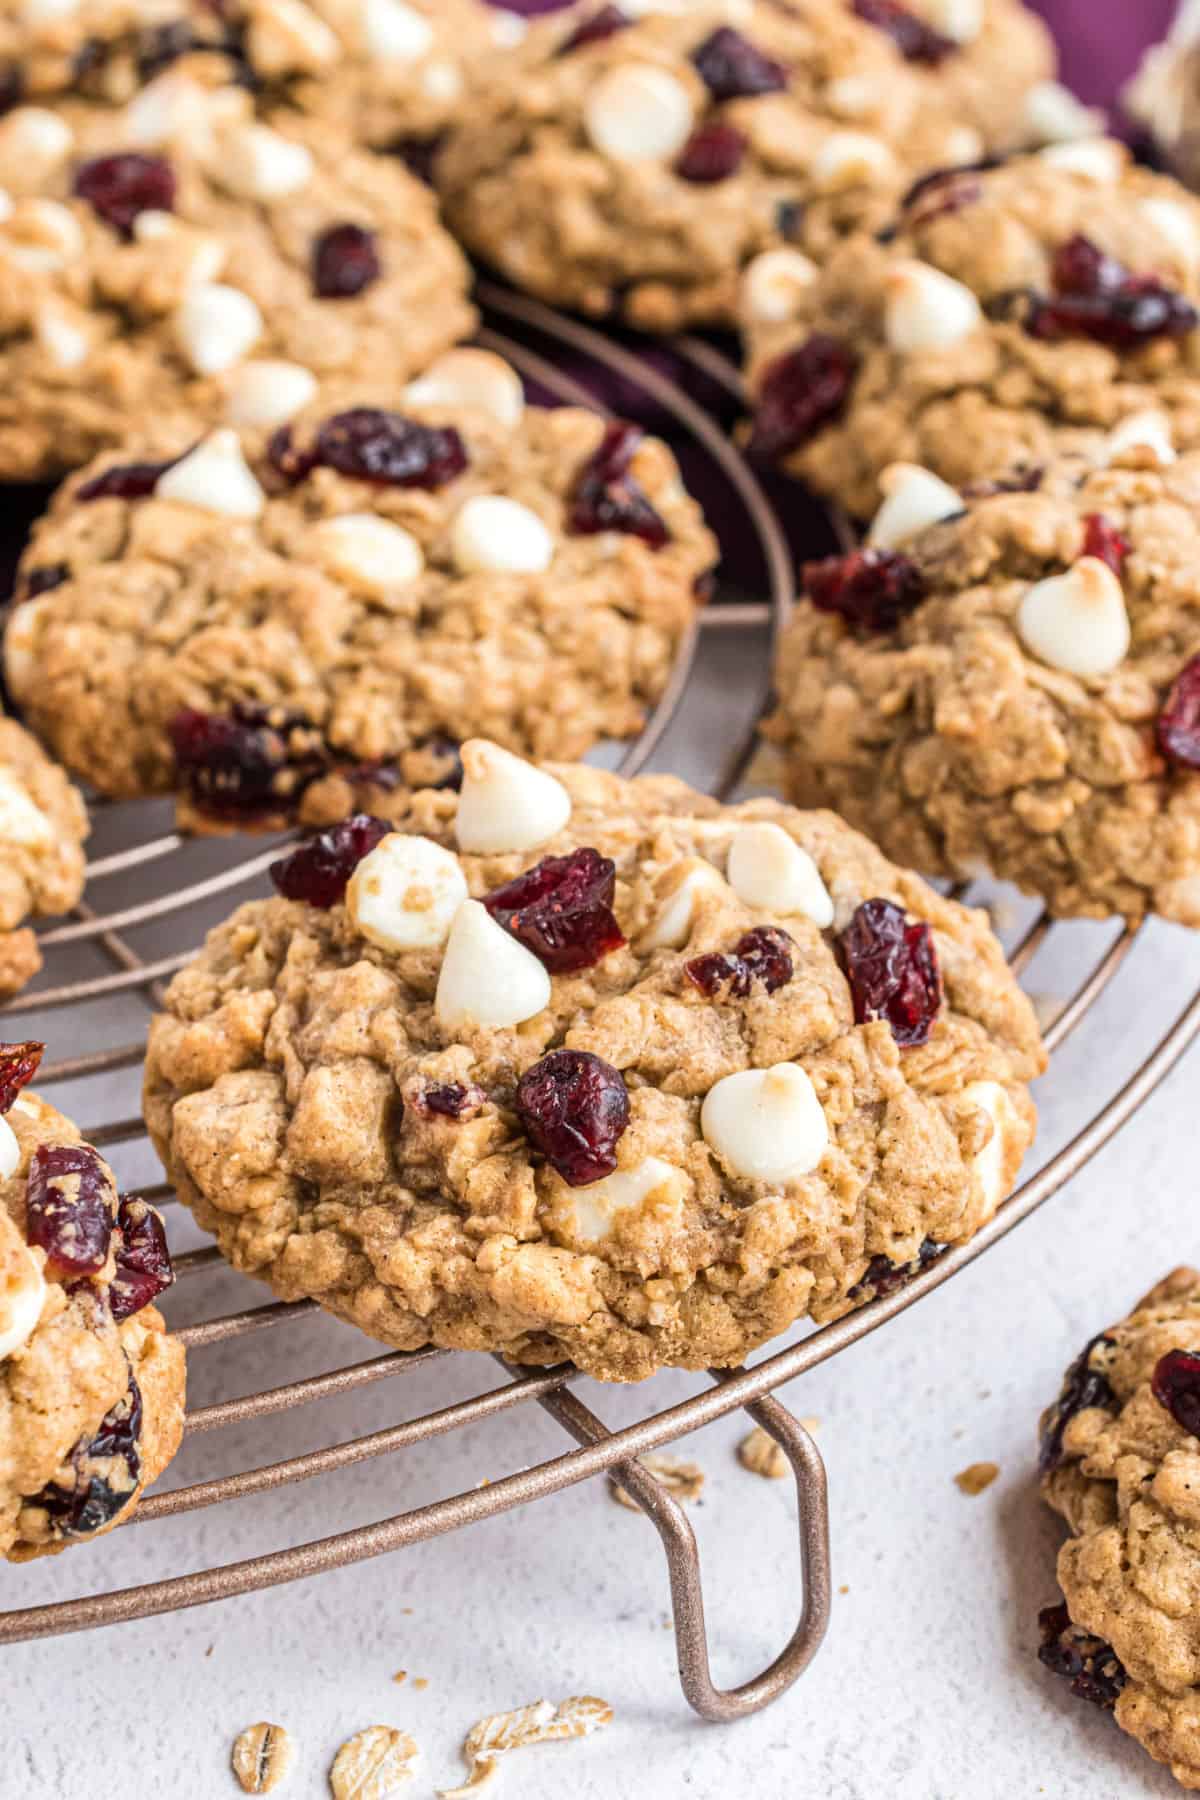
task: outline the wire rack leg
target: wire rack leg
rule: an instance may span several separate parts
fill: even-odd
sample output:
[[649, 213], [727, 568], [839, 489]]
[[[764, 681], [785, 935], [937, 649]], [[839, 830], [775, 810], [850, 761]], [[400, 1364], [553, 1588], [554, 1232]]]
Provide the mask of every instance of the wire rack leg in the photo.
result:
[[[759, 1711], [781, 1696], [805, 1671], [822, 1642], [829, 1620], [831, 1593], [827, 1482], [821, 1454], [807, 1432], [778, 1401], [768, 1398], [749, 1405], [745, 1410], [780, 1446], [792, 1467], [797, 1489], [803, 1603], [799, 1624], [781, 1653], [759, 1675], [730, 1690], [717, 1689], [712, 1678], [698, 1549], [694, 1533], [681, 1507], [639, 1461], [622, 1462], [609, 1472], [653, 1521], [666, 1549], [674, 1614], [676, 1651], [681, 1685], [687, 1702], [702, 1718], [715, 1723], [730, 1723]], [[581, 1444], [588, 1445], [611, 1435], [601, 1421], [575, 1395], [562, 1391], [540, 1397], [539, 1403]]]

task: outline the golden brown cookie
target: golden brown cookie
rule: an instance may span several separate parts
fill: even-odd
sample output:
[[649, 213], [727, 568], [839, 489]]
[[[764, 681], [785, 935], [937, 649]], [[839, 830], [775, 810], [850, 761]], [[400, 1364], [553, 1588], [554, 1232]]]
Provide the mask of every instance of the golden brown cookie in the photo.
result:
[[60, 914], [75, 905], [83, 892], [85, 868], [83, 845], [90, 829], [83, 802], [64, 774], [17, 722], [0, 716], [0, 998], [16, 992], [42, 965], [32, 931], [24, 923], [28, 918]]

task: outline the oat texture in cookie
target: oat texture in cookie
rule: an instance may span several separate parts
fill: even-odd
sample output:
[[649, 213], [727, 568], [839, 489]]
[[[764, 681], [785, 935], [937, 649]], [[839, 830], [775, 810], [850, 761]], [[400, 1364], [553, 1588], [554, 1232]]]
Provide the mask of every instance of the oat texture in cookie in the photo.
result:
[[618, 314], [644, 329], [669, 330], [690, 322], [732, 322], [742, 270], [754, 260], [748, 303], [770, 317], [789, 313], [794, 292], [847, 231], [884, 222], [921, 168], [978, 159], [988, 142], [970, 104], [957, 104], [945, 72], [952, 67], [988, 68], [993, 100], [999, 67], [1017, 87], [1033, 83], [1049, 64], [1043, 29], [1016, 5], [984, 0], [964, 25], [969, 42], [937, 33], [937, 56], [907, 56], [889, 26], [895, 16], [918, 22], [899, 6], [820, 0], [801, 8], [760, 0], [702, 0], [692, 6], [571, 9], [548, 20], [508, 70], [503, 66], [451, 134], [434, 167], [450, 220], [465, 242], [519, 285], [549, 300], [599, 315]]
[[183, 58], [158, 75], [123, 107], [66, 101], [54, 111], [24, 104], [0, 118], [0, 480], [53, 478], [154, 423], [176, 418], [196, 434], [209, 423], [277, 425], [300, 409], [319, 388], [367, 390], [394, 400], [406, 382], [472, 326], [465, 262], [440, 225], [431, 195], [397, 163], [356, 151], [329, 125], [290, 114], [253, 118], [251, 95], [240, 86], [214, 84], [208, 58]]
[[1041, 897], [1057, 915], [1138, 918], [1151, 911], [1192, 926], [1200, 919], [1200, 452], [1173, 459], [1162, 419], [1148, 418], [1139, 443], [1120, 437], [1103, 462], [1059, 456], [1028, 477], [960, 492], [913, 465], [885, 471], [888, 495], [862, 549], [804, 570], [804, 593], [783, 636], [776, 670], [777, 709], [766, 730], [783, 752], [788, 792], [800, 804], [830, 804], [893, 855], [928, 873], [969, 879], [983, 867]]
[[534, 766], [477, 740], [465, 745], [462, 792], [423, 791], [364, 856], [361, 820], [343, 829], [338, 881], [292, 860], [274, 871], [280, 897], [243, 906], [174, 981], [151, 1034], [144, 1100], [153, 1138], [184, 1200], [230, 1260], [290, 1299], [308, 1296], [387, 1343], [493, 1350], [534, 1365], [566, 1357], [603, 1379], [638, 1380], [662, 1365], [730, 1364], [806, 1315], [825, 1320], [875, 1296], [946, 1245], [969, 1239], [1009, 1191], [1035, 1127], [1027, 1083], [1044, 1065], [1036, 1023], [983, 916], [943, 899], [829, 813], [802, 813], [767, 799], [726, 808], [667, 776], [630, 780], [577, 765]]
[[83, 845], [89, 829], [83, 801], [60, 769], [48, 758], [28, 732], [11, 719], [0, 717], [0, 999], [17, 991], [42, 965], [32, 929], [25, 922], [31, 917], [60, 914], [77, 903], [83, 891], [85, 863]]
[[14, 1561], [56, 1552], [100, 1534], [129, 1517], [143, 1489], [165, 1469], [182, 1437], [185, 1356], [152, 1302], [173, 1280], [161, 1218], [145, 1201], [118, 1196], [112, 1171], [70, 1122], [28, 1088], [44, 1047], [30, 1043], [0, 1045], [0, 1553]]
[[195, 815], [237, 826], [270, 823], [298, 808], [312, 821], [343, 817], [349, 805], [404, 808], [403, 787], [459, 779], [455, 736], [484, 732], [520, 751], [580, 753], [598, 737], [631, 735], [664, 687], [716, 547], [663, 444], [583, 410], [526, 408], [514, 371], [487, 352], [455, 351], [409, 389], [405, 413], [363, 406], [264, 434], [221, 428], [191, 450], [177, 435], [136, 464], [105, 458], [60, 492], [26, 556], [27, 579], [49, 562], [66, 570], [61, 584], [16, 608], [6, 641], [7, 679], [34, 726], [64, 761], [110, 795], [182, 788]]
[[1094, 1338], [1067, 1372], [1060, 1397], [1042, 1418], [1041, 1461], [1043, 1496], [1066, 1522], [1071, 1534], [1058, 1555], [1058, 1578], [1064, 1601], [1042, 1611], [1040, 1659], [1051, 1671], [1068, 1679], [1074, 1694], [1114, 1713], [1116, 1721], [1189, 1790], [1200, 1790], [1200, 1619], [1194, 1598], [1200, 1581], [1197, 1505], [1200, 1471], [1200, 1272], [1180, 1267], [1158, 1284], [1123, 1321]]
[[[107, 82], [116, 63], [123, 67], [122, 80], [134, 80], [137, 67], [187, 35], [188, 0], [0, 0], [0, 103], [6, 111], [24, 101], [33, 101]], [[204, 36], [212, 34], [216, 12], [208, 14]], [[193, 12], [198, 27], [207, 10], [197, 6]]]
[[1062, 449], [1093, 449], [1120, 421], [1153, 409], [1168, 415], [1178, 449], [1200, 447], [1200, 202], [1172, 180], [1133, 166], [1121, 144], [1102, 138], [1057, 145], [987, 170], [938, 172], [917, 182], [883, 241], [861, 234], [832, 255], [819, 280], [790, 290], [790, 306], [756, 311], [748, 279], [743, 317], [756, 410], [750, 440], [755, 454], [783, 464], [857, 517], [869, 518], [879, 503], [881, 471], [896, 461], [918, 463], [956, 484], [1038, 466]]

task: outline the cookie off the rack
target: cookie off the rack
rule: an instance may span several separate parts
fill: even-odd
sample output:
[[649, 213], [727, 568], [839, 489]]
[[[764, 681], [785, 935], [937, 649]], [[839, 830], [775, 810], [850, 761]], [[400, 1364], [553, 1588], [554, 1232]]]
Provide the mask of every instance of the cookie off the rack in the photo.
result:
[[483, 740], [463, 745], [463, 789], [418, 792], [394, 827], [361, 814], [302, 846], [272, 870], [279, 897], [243, 906], [173, 982], [151, 1032], [144, 1094], [148, 1127], [180, 1194], [234, 1266], [262, 1277], [284, 1298], [308, 1296], [387, 1343], [495, 1350], [526, 1364], [569, 1359], [604, 1379], [638, 1380], [663, 1365], [732, 1364], [806, 1315], [825, 1320], [892, 1288], [948, 1245], [971, 1238], [1010, 1190], [1035, 1128], [1027, 1084], [1045, 1065], [1036, 1023], [983, 916], [942, 898], [829, 813], [801, 813], [769, 800], [725, 807], [667, 776], [629, 780], [574, 764], [532, 765]]
[[152, 1302], [174, 1279], [160, 1216], [142, 1200], [119, 1197], [111, 1169], [68, 1120], [28, 1088], [40, 1061], [41, 1044], [0, 1044], [0, 1553], [14, 1562], [53, 1553], [101, 1534], [128, 1517], [144, 1489], [161, 1474], [178, 1448], [183, 1428], [185, 1357]]
[[465, 261], [439, 224], [431, 195], [397, 163], [356, 151], [334, 128], [295, 116], [256, 119], [244, 88], [212, 85], [204, 58], [170, 66], [121, 109], [73, 100], [55, 109], [20, 105], [0, 122], [0, 480], [52, 478], [163, 418], [275, 424], [326, 384], [366, 383], [390, 395], [472, 327]]
[[527, 407], [515, 371], [486, 351], [451, 352], [409, 389], [403, 414], [371, 406], [311, 415], [273, 433], [223, 428], [196, 443], [176, 435], [168, 448], [104, 458], [62, 489], [27, 550], [18, 591], [36, 595], [14, 609], [4, 646], [8, 683], [31, 725], [67, 764], [109, 795], [182, 790], [199, 822], [268, 826], [300, 810], [306, 819], [342, 816], [348, 804], [401, 805], [409, 782], [457, 779], [456, 738], [484, 731], [520, 750], [581, 752], [601, 736], [632, 736], [665, 686], [717, 549], [664, 444], [582, 409]]
[[41, 960], [32, 929], [24, 922], [31, 917], [58, 915], [75, 905], [82, 895], [85, 876], [84, 843], [90, 827], [82, 800], [68, 780], [25, 729], [11, 719], [0, 717], [0, 999], [20, 989], [40, 968]]

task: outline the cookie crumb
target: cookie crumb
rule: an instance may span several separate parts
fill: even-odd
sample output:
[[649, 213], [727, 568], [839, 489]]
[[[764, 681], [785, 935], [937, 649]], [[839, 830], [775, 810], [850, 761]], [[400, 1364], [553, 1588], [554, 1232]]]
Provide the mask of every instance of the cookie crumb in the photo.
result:
[[610, 1724], [614, 1713], [610, 1704], [594, 1696], [573, 1696], [556, 1705], [544, 1699], [518, 1709], [485, 1718], [472, 1727], [463, 1744], [462, 1754], [469, 1771], [466, 1783], [448, 1790], [437, 1790], [438, 1800], [463, 1800], [491, 1781], [497, 1769], [498, 1759], [503, 1753], [538, 1743], [583, 1738]]
[[406, 1681], [408, 1674], [407, 1670], [401, 1669], [394, 1674], [392, 1678], [393, 1682], [397, 1684], [401, 1684]]
[[266, 1794], [281, 1786], [290, 1773], [295, 1757], [295, 1741], [283, 1727], [269, 1722], [259, 1722], [246, 1729], [235, 1739], [231, 1754], [231, 1767], [243, 1791], [250, 1794]]
[[840, 1586], [838, 1590], [839, 1594], [846, 1595], [850, 1592], [849, 1584], [845, 1584]]
[[1000, 1473], [999, 1466], [992, 1462], [981, 1462], [970, 1465], [957, 1474], [953, 1479], [961, 1492], [970, 1496], [977, 1496], [988, 1488], [996, 1479]]
[[[674, 1497], [684, 1503], [692, 1503], [700, 1497], [706, 1478], [704, 1470], [695, 1462], [664, 1455], [651, 1454], [636, 1460]], [[639, 1511], [636, 1501], [610, 1476], [609, 1489], [612, 1498], [628, 1509]]]
[[429, 1684], [428, 1678], [420, 1677], [415, 1677], [412, 1684], [415, 1690], [422, 1691], [428, 1688]]
[[744, 1468], [753, 1473], [772, 1480], [785, 1478], [790, 1467], [787, 1458], [781, 1447], [762, 1427], [756, 1426], [737, 1446], [738, 1458]]
[[386, 1800], [400, 1784], [412, 1777], [420, 1754], [417, 1744], [409, 1735], [395, 1728], [375, 1724], [359, 1732], [346, 1741], [338, 1751], [329, 1773], [329, 1784], [334, 1800]]

